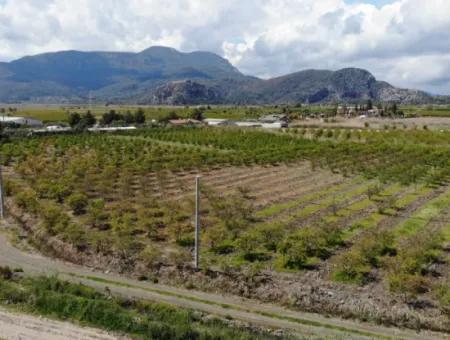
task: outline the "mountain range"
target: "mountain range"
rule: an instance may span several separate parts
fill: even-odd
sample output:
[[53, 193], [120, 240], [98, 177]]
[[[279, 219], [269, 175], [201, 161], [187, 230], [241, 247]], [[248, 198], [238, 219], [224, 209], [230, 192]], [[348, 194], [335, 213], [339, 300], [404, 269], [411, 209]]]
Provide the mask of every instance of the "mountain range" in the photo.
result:
[[426, 103], [437, 101], [446, 101], [444, 97], [437, 98], [422, 91], [397, 88], [386, 82], [376, 80], [371, 73], [363, 69], [349, 68], [336, 71], [322, 70], [306, 70], [267, 80], [245, 75], [223, 58], [211, 52], [199, 52], [183, 53], [171, 48], [155, 46], [138, 53], [66, 51], [29, 56], [7, 63], [0, 63], [0, 102], [9, 103], [25, 102], [46, 103], [82, 103], [93, 97], [96, 102], [172, 105], [213, 104], [282, 104], [344, 102], [356, 102], [370, 99], [377, 102]]

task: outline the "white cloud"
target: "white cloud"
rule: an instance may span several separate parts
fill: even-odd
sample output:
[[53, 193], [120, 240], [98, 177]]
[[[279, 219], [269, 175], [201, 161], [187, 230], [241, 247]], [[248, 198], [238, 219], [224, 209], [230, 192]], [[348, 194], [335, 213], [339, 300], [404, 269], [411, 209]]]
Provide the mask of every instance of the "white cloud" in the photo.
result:
[[399, 86], [422, 88], [435, 92], [450, 93], [450, 0], [394, 0], [389, 4], [377, 7], [362, 0], [358, 3], [341, 0], [181, 0], [76, 0], [0, 0], [0, 60], [10, 60], [24, 55], [65, 49], [138, 51], [153, 45], [166, 45], [186, 51], [197, 50], [210, 50], [226, 57], [245, 73], [266, 77], [274, 76], [307, 68], [338, 68], [352, 66], [367, 68], [380, 78]]

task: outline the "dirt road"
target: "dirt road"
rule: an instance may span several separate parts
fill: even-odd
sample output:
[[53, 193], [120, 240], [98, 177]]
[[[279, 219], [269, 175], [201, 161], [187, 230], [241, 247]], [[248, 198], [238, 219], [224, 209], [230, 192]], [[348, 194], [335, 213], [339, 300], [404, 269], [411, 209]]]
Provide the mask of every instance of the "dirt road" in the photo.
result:
[[10, 244], [5, 234], [0, 232], [0, 265], [8, 265], [13, 268], [20, 267], [29, 275], [57, 275], [61, 278], [75, 282], [79, 282], [104, 291], [107, 286], [111, 292], [128, 297], [149, 300], [197, 310], [224, 317], [231, 317], [235, 319], [269, 328], [280, 329], [287, 329], [300, 335], [352, 339], [385, 338], [424, 339], [450, 339], [450, 335], [427, 332], [417, 333], [411, 330], [402, 330], [335, 318], [329, 318], [316, 314], [288, 310], [277, 306], [232, 296], [225, 296], [138, 281], [126, 278], [116, 274], [95, 272], [89, 269], [60, 261], [44, 257], [38, 254], [25, 253]]
[[105, 340], [126, 339], [123, 337], [118, 337], [96, 329], [81, 327], [66, 322], [62, 322], [33, 316], [15, 313], [0, 308], [0, 338], [10, 340], [65, 340], [69, 339], [84, 340]]

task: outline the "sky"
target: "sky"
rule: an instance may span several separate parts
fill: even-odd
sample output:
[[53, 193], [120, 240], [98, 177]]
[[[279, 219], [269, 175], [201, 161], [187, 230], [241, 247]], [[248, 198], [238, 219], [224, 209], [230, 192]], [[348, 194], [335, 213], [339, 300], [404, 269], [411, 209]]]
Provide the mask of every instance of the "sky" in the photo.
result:
[[10, 61], [23, 56], [53, 51], [74, 49], [87, 51], [98, 50], [138, 52], [153, 45], [169, 46], [187, 52], [197, 50], [211, 51], [226, 58], [244, 73], [265, 78], [273, 77], [305, 69], [338, 69], [346, 67], [358, 67], [367, 69], [380, 79], [401, 87], [422, 89], [433, 93], [450, 94], [450, 0], [221, 0], [0, 0], [0, 61]]

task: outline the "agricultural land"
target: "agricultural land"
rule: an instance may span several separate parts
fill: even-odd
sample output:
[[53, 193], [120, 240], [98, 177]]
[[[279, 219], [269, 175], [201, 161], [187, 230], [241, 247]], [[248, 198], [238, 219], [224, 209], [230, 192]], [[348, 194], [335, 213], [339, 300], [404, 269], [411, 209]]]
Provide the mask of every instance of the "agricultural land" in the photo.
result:
[[[103, 134], [83, 132], [27, 137], [10, 136], [1, 140], [2, 166], [8, 216], [19, 224], [15, 236], [17, 244], [27, 242], [46, 255], [105, 272], [111, 272], [141, 280], [222, 294], [230, 294], [298, 310], [392, 326], [449, 333], [450, 326], [450, 133], [439, 129], [403, 127], [372, 128], [368, 123], [358, 129], [342, 126], [306, 124], [304, 120], [289, 128], [271, 131], [230, 127], [179, 127], [159, 126], [143, 127], [134, 131]], [[68, 289], [76, 301], [90, 298], [96, 293], [71, 286], [52, 287], [49, 282], [20, 279], [4, 283], [11, 290], [34, 285], [58, 295]], [[193, 213], [195, 209], [194, 181], [200, 175], [200, 270], [194, 269], [192, 257], [194, 242]], [[249, 113], [213, 106], [205, 114], [241, 118]], [[131, 305], [121, 312], [125, 319], [142, 310], [158, 314], [154, 307]], [[163, 109], [151, 108], [146, 111], [147, 118], [158, 119]], [[43, 112], [56, 120], [65, 120], [56, 110]], [[200, 323], [192, 332], [208, 332], [207, 325]], [[186, 323], [189, 315], [170, 314]], [[257, 117], [268, 108], [254, 108]], [[19, 296], [18, 305], [28, 298]], [[86, 324], [96, 326], [96, 319]], [[249, 336], [244, 329], [241, 338]], [[29, 308], [45, 308], [38, 304]]]

